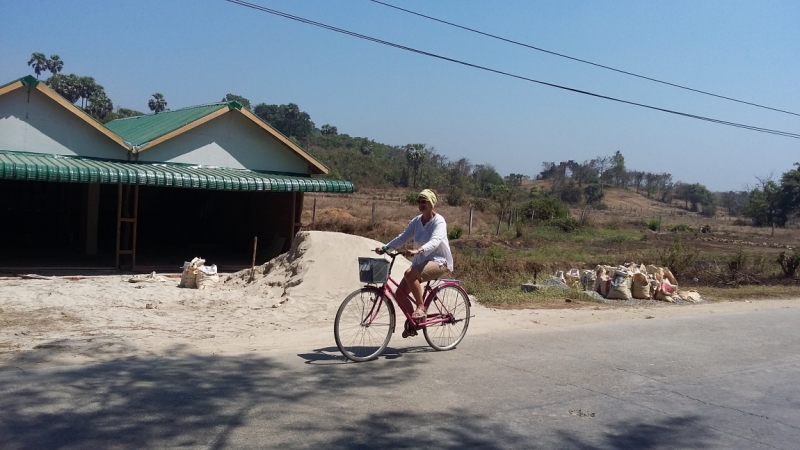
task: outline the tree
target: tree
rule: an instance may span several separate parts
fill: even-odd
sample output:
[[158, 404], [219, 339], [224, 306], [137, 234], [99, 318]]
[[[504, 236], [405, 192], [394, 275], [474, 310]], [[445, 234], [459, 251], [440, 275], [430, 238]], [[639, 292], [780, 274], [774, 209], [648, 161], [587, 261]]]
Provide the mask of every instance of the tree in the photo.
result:
[[104, 119], [113, 111], [113, 102], [106, 96], [104, 92], [101, 92], [90, 97], [87, 105], [84, 109], [86, 112], [102, 121]]
[[592, 205], [598, 204], [603, 201], [604, 196], [604, 192], [601, 187], [597, 184], [592, 184], [584, 187], [584, 195], [586, 199], [586, 203]]
[[50, 71], [52, 75], [57, 75], [63, 69], [64, 63], [58, 55], [51, 55], [49, 60], [47, 62], [47, 67], [48, 71]]
[[327, 136], [334, 136], [338, 135], [338, 132], [337, 127], [327, 124], [326, 124], [321, 127], [321, 134]]
[[251, 105], [250, 101], [246, 98], [235, 94], [227, 93], [221, 102], [231, 102], [235, 101], [242, 105], [247, 111], [251, 110]]
[[33, 52], [31, 57], [27, 64], [28, 65], [33, 68], [33, 69], [36, 74], [38, 80], [40, 74], [48, 69], [48, 61], [46, 57], [43, 53]]
[[148, 108], [156, 114], [165, 110], [167, 105], [167, 102], [164, 97], [161, 93], [155, 93], [151, 96], [154, 97], [148, 101]]
[[800, 163], [795, 163], [796, 168], [791, 169], [783, 174], [781, 180], [781, 198], [782, 208], [788, 213], [786, 214], [800, 210]]
[[117, 118], [123, 118], [139, 116], [144, 115], [144, 113], [139, 111], [126, 108], [118, 108], [116, 112], [117, 116]]
[[102, 86], [96, 83], [93, 77], [85, 76], [78, 78], [76, 87], [78, 92], [79, 99], [81, 99], [81, 107], [85, 109], [87, 100], [94, 96], [105, 96], [104, 90]]
[[63, 74], [56, 74], [45, 80], [45, 84], [47, 85], [71, 103], [75, 103], [80, 97], [80, 77], [74, 74], [65, 75]]
[[410, 168], [412, 169], [413, 173], [413, 188], [417, 188], [417, 177], [418, 171], [424, 160], [424, 155], [423, 153], [425, 145], [423, 144], [408, 144], [406, 147], [406, 159]]
[[784, 226], [788, 219], [787, 214], [783, 207], [783, 198], [780, 186], [771, 179], [767, 178], [759, 179], [761, 186], [753, 188], [750, 192], [744, 206], [743, 215], [751, 219], [755, 226], [769, 226], [771, 225]]
[[618, 187], [625, 187], [627, 183], [627, 170], [626, 170], [624, 157], [620, 151], [616, 151], [614, 155], [610, 158], [610, 169], [603, 175], [607, 175], [607, 179], [612, 182]]
[[263, 103], [256, 105], [253, 111], [256, 115], [286, 136], [290, 137], [293, 136], [299, 139], [303, 139], [311, 136], [315, 128], [314, 124], [311, 120], [310, 115], [300, 110], [297, 104], [291, 103], [284, 105], [270, 105]]

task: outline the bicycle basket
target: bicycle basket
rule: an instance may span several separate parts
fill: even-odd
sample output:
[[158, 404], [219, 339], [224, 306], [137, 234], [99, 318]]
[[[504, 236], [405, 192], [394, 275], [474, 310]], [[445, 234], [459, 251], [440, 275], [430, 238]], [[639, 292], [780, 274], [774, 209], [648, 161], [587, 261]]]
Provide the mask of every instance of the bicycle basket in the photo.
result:
[[390, 262], [382, 258], [374, 258], [358, 257], [359, 269], [359, 278], [361, 283], [383, 283], [388, 280]]

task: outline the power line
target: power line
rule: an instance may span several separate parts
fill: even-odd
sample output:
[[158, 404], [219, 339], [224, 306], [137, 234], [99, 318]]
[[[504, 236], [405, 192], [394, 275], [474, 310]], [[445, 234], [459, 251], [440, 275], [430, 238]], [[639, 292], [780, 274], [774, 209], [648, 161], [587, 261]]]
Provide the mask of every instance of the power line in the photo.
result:
[[282, 12], [241, 0], [225, 0], [225, 1], [292, 20], [384, 45], [474, 68], [514, 78], [589, 96], [613, 101], [704, 121], [771, 134], [793, 138], [800, 139], [800, 134], [764, 128], [696, 115], [648, 105], [607, 96], [569, 87], [546, 82], [455, 59], [420, 50], [346, 30]]
[[718, 98], [736, 102], [791, 115], [800, 116], [800, 113], [793, 112], [733, 98], [673, 83], [642, 75], [585, 60], [541, 48], [471, 28], [440, 19], [376, 0], [368, 0], [375, 3], [431, 20], [488, 37], [556, 56], [587, 64], [620, 73], [666, 85]]

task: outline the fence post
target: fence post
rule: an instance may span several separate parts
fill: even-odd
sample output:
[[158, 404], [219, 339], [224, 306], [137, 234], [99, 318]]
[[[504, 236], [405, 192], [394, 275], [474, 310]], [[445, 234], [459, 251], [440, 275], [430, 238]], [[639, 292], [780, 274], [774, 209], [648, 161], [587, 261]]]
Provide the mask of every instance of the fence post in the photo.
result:
[[374, 224], [375, 220], [375, 216], [376, 204], [374, 201], [372, 204], [372, 221]]
[[470, 206], [469, 215], [468, 234], [469, 235], [471, 235], [471, 231], [473, 222], [473, 206]]
[[500, 227], [502, 223], [502, 220], [504, 215], [504, 211], [501, 209], [499, 214], [498, 223], [496, 231], [496, 235], [499, 235]]
[[312, 222], [311, 220], [312, 226], [315, 222], [316, 211], [317, 201], [317, 197], [315, 196], [313, 200], [312, 215]]

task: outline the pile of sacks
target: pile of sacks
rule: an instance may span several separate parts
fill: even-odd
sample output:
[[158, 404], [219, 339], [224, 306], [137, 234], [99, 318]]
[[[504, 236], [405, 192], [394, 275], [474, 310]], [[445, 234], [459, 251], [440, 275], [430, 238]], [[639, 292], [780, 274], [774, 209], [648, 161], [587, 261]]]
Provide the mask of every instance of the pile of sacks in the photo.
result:
[[680, 300], [695, 303], [703, 301], [702, 297], [695, 291], [678, 291], [678, 282], [669, 269], [652, 265], [639, 265], [631, 263], [622, 266], [615, 267], [609, 266], [597, 266], [595, 270], [585, 270], [580, 274], [576, 268], [564, 275], [566, 284], [590, 291], [596, 292], [603, 297], [609, 299], [628, 300], [633, 299], [652, 299], [669, 302]]
[[219, 276], [217, 272], [217, 265], [208, 266], [204, 265], [206, 261], [196, 256], [195, 258], [184, 263], [179, 288], [203, 289], [212, 288], [218, 284], [219, 280]]

